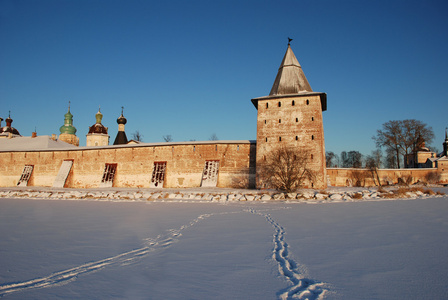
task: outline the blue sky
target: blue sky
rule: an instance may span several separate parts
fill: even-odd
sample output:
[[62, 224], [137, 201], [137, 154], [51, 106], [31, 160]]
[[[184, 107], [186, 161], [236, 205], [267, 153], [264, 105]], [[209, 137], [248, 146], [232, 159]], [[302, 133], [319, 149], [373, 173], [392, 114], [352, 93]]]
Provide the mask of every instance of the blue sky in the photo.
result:
[[256, 138], [256, 110], [250, 99], [268, 95], [287, 46], [287, 37], [293, 38], [291, 45], [314, 91], [328, 93], [328, 110], [323, 113], [326, 150], [336, 152], [355, 150], [368, 155], [375, 147], [372, 137], [385, 121], [417, 118], [433, 128], [436, 138], [432, 145], [441, 150], [448, 121], [448, 1], [358, 1], [303, 0], [287, 1], [216, 1], [16, 0], [0, 0], [0, 117], [6, 118], [10, 109], [13, 125], [26, 137], [36, 128], [38, 135], [58, 134], [70, 101], [75, 126], [82, 146], [89, 127], [95, 123], [95, 114], [101, 105], [104, 126], [108, 126], [112, 143], [118, 130], [117, 120], [124, 105], [127, 136], [139, 129], [145, 142], [161, 142], [164, 135], [171, 134], [174, 141], [208, 140], [213, 133], [221, 140], [244, 140]]

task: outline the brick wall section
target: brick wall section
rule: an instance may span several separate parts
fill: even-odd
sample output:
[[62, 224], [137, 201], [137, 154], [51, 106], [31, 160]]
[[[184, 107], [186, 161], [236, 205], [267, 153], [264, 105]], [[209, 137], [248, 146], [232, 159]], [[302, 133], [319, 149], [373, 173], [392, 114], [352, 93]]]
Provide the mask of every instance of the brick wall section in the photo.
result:
[[[273, 149], [281, 145], [288, 146], [295, 148], [308, 150], [312, 154], [311, 169], [317, 174], [317, 178], [312, 187], [319, 188], [326, 188], [325, 150], [321, 100], [319, 95], [297, 95], [263, 99], [258, 101], [257, 134], [257, 162], [261, 162], [266, 154]], [[307, 183], [307, 187], [311, 187], [310, 183]]]
[[[418, 182], [418, 181], [425, 182], [425, 176], [430, 173], [435, 173], [440, 175], [441, 182], [447, 182], [447, 172], [442, 172], [436, 168], [419, 168], [417, 169], [379, 169], [378, 174], [382, 185], [385, 185], [389, 183], [396, 184], [399, 182], [399, 178], [405, 178], [403, 179], [411, 178], [411, 184]], [[341, 168], [327, 168], [327, 173], [330, 186], [349, 186], [354, 184], [354, 177], [353, 172], [360, 172], [364, 174], [365, 180], [365, 186], [374, 186], [373, 175], [371, 171], [367, 169]], [[376, 174], [375, 179], [376, 181]]]
[[219, 168], [218, 187], [248, 187], [254, 184], [255, 172], [255, 142], [244, 141], [221, 142], [173, 143], [117, 146], [83, 148], [72, 150], [13, 152], [0, 152], [0, 187], [16, 186], [25, 165], [34, 165], [34, 169], [28, 186], [52, 186], [55, 178], [63, 161], [69, 159], [73, 160], [73, 165], [64, 187], [83, 188], [94, 188], [100, 185], [106, 163], [117, 163], [117, 169], [113, 187], [136, 187], [149, 188], [154, 162], [165, 161], [167, 165], [164, 187], [200, 187], [205, 160], [219, 160], [220, 164]]

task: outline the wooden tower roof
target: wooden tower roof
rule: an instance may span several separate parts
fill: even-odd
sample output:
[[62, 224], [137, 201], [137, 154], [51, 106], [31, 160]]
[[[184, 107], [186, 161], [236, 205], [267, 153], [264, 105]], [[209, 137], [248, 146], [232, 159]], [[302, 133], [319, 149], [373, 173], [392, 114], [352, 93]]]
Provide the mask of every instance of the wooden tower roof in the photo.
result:
[[310, 85], [302, 69], [289, 44], [279, 69], [275, 80], [269, 95], [279, 95], [296, 94], [306, 92], [312, 92]]

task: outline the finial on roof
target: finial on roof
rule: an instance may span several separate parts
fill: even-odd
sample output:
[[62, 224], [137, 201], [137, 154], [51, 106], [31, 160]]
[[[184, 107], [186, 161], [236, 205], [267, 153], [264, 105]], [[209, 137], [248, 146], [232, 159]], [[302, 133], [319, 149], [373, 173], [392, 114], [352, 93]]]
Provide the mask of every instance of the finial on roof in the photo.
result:
[[121, 107], [122, 109], [121, 115], [123, 115], [124, 106], [123, 108], [123, 106]]
[[290, 42], [294, 39], [292, 39], [288, 37], [288, 45], [290, 45]]

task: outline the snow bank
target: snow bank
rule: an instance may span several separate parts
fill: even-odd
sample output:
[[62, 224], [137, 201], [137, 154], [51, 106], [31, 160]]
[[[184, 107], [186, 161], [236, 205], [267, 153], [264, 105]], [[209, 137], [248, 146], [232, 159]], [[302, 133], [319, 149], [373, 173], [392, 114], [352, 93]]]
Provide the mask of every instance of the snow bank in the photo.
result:
[[212, 189], [169, 189], [167, 190], [157, 189], [61, 189], [28, 187], [26, 188], [4, 188], [0, 189], [0, 198], [25, 198], [73, 200], [81, 200], [85, 199], [92, 200], [128, 201], [181, 202], [239, 202], [243, 201], [278, 202], [324, 203], [365, 201], [399, 199], [412, 199], [434, 197], [440, 197], [445, 194], [442, 192], [435, 193], [431, 190], [415, 189], [402, 190], [398, 189], [378, 190], [377, 188], [367, 189], [355, 189], [351, 188], [330, 190], [326, 191], [308, 190], [292, 193], [281, 193], [273, 191], [249, 190], [235, 190], [214, 188]]

